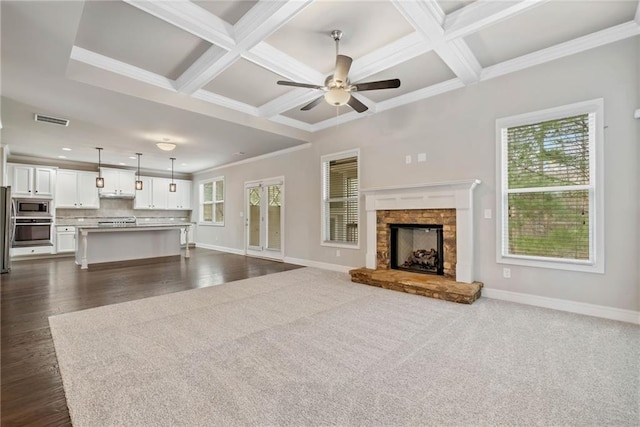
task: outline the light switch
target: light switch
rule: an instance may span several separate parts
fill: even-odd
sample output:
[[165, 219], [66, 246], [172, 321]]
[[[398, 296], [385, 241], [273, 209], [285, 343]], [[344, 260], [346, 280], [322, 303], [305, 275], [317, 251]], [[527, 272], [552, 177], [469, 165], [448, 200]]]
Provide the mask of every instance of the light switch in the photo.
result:
[[242, 211], [240, 211], [240, 217], [243, 217], [244, 216]]
[[411, 155], [406, 155], [405, 159], [405, 163], [408, 164], [410, 164], [412, 162], [412, 158]]
[[426, 160], [426, 153], [419, 153], [418, 156], [418, 162], [425, 162]]

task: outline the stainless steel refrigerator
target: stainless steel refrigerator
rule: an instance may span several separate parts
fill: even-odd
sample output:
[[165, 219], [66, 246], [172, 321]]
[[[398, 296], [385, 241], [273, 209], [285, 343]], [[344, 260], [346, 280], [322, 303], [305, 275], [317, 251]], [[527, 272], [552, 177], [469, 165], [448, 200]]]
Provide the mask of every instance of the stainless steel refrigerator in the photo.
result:
[[10, 261], [11, 233], [11, 208], [12, 204], [11, 199], [11, 187], [0, 187], [0, 242], [1, 246], [0, 271], [2, 273], [7, 273], [11, 270]]

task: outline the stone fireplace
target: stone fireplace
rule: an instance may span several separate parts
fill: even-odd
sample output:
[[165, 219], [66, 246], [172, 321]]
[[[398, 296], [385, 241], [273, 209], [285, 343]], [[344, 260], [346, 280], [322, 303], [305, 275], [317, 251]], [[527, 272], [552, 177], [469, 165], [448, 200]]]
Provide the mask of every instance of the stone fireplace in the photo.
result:
[[366, 268], [381, 270], [390, 269], [391, 224], [406, 224], [441, 225], [443, 232], [443, 276], [458, 282], [473, 283], [473, 190], [481, 182], [477, 180], [451, 182], [365, 189], [361, 190], [365, 198], [367, 243]]

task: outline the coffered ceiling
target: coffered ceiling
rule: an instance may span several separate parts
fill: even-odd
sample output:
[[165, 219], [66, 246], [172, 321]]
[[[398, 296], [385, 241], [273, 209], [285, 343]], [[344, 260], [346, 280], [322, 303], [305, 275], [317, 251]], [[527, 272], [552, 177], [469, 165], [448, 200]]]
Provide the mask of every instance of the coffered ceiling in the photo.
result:
[[[2, 2], [3, 111], [10, 110], [10, 116], [3, 115], [3, 143], [12, 144], [12, 152], [28, 155], [37, 144], [22, 140], [23, 150], [17, 145], [21, 133], [7, 118], [21, 117], [16, 111], [43, 108], [50, 114], [71, 115], [109, 146], [108, 134], [114, 129], [124, 146], [136, 149], [168, 134], [185, 141], [177, 145], [185, 161], [184, 173], [237, 160], [232, 154], [240, 151], [251, 157], [312, 141], [314, 132], [579, 52], [640, 34], [640, 16], [638, 0], [603, 1], [549, 0], [503, 1], [394, 0], [374, 1], [174, 1], [116, 0], [77, 2]], [[285, 80], [322, 85], [335, 66], [335, 45], [329, 34], [334, 28], [344, 31], [339, 52], [354, 59], [349, 75], [352, 82], [400, 78], [401, 88], [353, 93], [369, 109], [360, 115], [347, 106], [336, 108], [324, 102], [308, 112], [299, 108], [322, 94], [316, 90], [278, 86], [275, 81]], [[35, 28], [48, 41], [32, 36]], [[209, 149], [212, 159], [202, 160]]]

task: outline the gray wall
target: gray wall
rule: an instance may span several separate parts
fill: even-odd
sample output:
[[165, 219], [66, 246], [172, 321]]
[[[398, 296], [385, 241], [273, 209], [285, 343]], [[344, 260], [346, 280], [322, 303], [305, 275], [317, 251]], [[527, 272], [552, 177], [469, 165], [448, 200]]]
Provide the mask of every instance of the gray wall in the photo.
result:
[[[455, 91], [322, 131], [314, 135], [311, 147], [276, 157], [196, 175], [193, 181], [223, 175], [226, 179], [226, 227], [199, 227], [196, 242], [238, 249], [244, 248], [243, 222], [240, 213], [243, 209], [243, 185], [245, 181], [284, 175], [286, 184], [285, 219], [285, 256], [350, 266], [364, 266], [366, 249], [363, 208], [361, 212], [360, 250], [342, 249], [338, 258], [334, 248], [320, 246], [320, 156], [348, 149], [361, 148], [361, 188], [479, 178], [483, 182], [476, 190], [475, 246], [476, 278], [492, 288], [634, 310], [640, 309], [638, 261], [640, 257], [638, 212], [640, 206], [638, 164], [640, 156], [638, 145], [639, 125], [632, 113], [640, 105], [639, 72], [640, 39], [636, 37]], [[482, 219], [483, 209], [492, 209], [495, 218], [496, 196], [496, 152], [495, 119], [503, 117], [601, 97], [605, 106], [605, 224], [606, 270], [605, 275], [511, 266], [512, 279], [502, 279], [502, 266], [496, 263], [495, 219]], [[427, 162], [417, 163], [415, 155], [427, 152]], [[405, 155], [413, 155], [413, 163], [405, 164]]]

